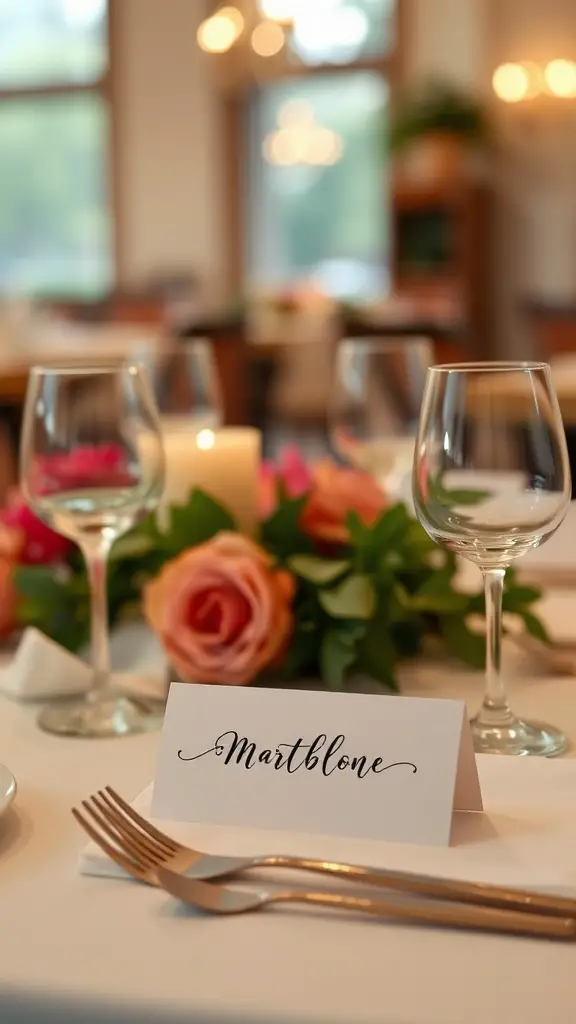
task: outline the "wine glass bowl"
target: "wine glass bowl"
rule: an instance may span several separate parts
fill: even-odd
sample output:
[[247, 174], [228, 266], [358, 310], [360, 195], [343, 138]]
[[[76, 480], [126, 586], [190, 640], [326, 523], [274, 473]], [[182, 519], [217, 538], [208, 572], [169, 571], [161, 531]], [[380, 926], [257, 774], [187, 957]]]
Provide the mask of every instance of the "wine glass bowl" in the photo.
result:
[[356, 467], [370, 473], [387, 494], [399, 493], [412, 467], [415, 439], [427, 368], [432, 360], [432, 345], [424, 339], [407, 339], [403, 341], [376, 339], [351, 339], [340, 342], [336, 352], [334, 378], [329, 413], [332, 448], [344, 459]]
[[473, 363], [431, 367], [428, 372], [413, 467], [413, 493], [416, 515], [432, 539], [478, 566], [485, 579], [487, 626], [487, 690], [482, 708], [472, 723], [476, 749], [483, 752], [557, 754], [565, 748], [564, 736], [551, 727], [521, 721], [510, 712], [500, 671], [500, 639], [504, 572], [515, 560], [545, 542], [563, 522], [571, 499], [571, 480], [565, 434], [549, 367], [543, 363]]
[[136, 365], [116, 364], [110, 366], [80, 367], [33, 367], [27, 391], [21, 447], [21, 479], [23, 492], [32, 510], [49, 526], [78, 544], [86, 560], [92, 600], [92, 650], [94, 669], [93, 687], [84, 699], [45, 708], [38, 721], [46, 730], [65, 734], [89, 736], [116, 735], [151, 728], [157, 723], [157, 715], [143, 703], [116, 695], [110, 684], [107, 619], [106, 564], [112, 543], [155, 509], [161, 497], [164, 477], [162, 444], [156, 408], [144, 369]]

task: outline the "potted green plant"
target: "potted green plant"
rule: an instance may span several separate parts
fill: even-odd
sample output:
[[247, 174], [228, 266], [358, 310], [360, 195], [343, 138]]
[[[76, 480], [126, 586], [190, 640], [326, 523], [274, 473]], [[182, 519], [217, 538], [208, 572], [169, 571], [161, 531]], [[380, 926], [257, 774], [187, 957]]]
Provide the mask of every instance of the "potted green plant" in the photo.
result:
[[392, 153], [400, 156], [412, 171], [411, 176], [446, 181], [461, 176], [466, 155], [470, 150], [483, 148], [489, 143], [490, 133], [488, 119], [482, 104], [463, 90], [449, 83], [436, 82], [430, 83], [404, 98], [399, 105], [390, 128], [390, 146]]

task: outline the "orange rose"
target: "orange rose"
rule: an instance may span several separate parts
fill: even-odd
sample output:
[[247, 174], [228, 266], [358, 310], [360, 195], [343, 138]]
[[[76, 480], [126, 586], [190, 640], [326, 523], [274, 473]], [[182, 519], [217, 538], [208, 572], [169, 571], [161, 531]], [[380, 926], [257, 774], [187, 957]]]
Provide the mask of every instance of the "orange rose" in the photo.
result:
[[253, 542], [240, 534], [221, 532], [208, 542], [188, 550], [164, 567], [158, 577], [145, 587], [144, 608], [147, 621], [159, 637], [170, 662], [185, 681], [246, 685], [285, 651], [292, 629], [291, 601], [294, 589], [292, 577], [287, 573], [272, 570], [270, 556]]
[[349, 536], [345, 521], [349, 511], [355, 511], [366, 525], [372, 525], [385, 508], [387, 503], [383, 493], [370, 475], [361, 471], [339, 467], [330, 461], [318, 463], [313, 469], [313, 479], [311, 493], [302, 517], [302, 527], [309, 536], [321, 543], [341, 545], [347, 543]]
[[13, 577], [14, 570], [19, 563], [25, 544], [25, 535], [19, 530], [14, 530], [0, 523], [0, 637], [4, 638], [10, 635], [16, 625], [16, 616], [17, 594], [14, 586]]

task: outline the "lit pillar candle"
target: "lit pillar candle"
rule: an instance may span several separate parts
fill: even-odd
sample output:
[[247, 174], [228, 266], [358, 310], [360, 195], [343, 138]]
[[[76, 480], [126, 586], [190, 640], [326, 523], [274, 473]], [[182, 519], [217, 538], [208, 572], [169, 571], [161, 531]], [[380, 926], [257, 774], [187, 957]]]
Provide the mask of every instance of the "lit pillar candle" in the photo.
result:
[[199, 487], [225, 507], [233, 516], [240, 530], [252, 536], [256, 531], [258, 506], [258, 481], [261, 452], [261, 436], [258, 430], [246, 427], [213, 429], [206, 427], [199, 429], [191, 424], [187, 427], [182, 422], [174, 424], [168, 420], [161, 422], [165, 456], [165, 486], [159, 513], [161, 524], [167, 523], [167, 506], [186, 504], [193, 487]]

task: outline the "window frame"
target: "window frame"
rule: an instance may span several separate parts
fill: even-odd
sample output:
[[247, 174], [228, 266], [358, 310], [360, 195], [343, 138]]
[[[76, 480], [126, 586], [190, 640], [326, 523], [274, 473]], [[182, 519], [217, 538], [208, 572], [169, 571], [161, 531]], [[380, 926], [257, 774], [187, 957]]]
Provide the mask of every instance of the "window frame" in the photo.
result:
[[[118, 219], [119, 214], [118, 121], [115, 101], [117, 74], [116, 58], [119, 0], [106, 0], [107, 11], [106, 32], [107, 62], [104, 74], [92, 82], [73, 84], [58, 84], [0, 87], [0, 106], [5, 102], [82, 95], [93, 95], [99, 98], [106, 107], [107, 115], [106, 163], [105, 167], [111, 242], [111, 280], [114, 285], [117, 281], [122, 267], [123, 255], [121, 244], [122, 235]], [[71, 294], [62, 293], [50, 297], [50, 301], [76, 301], [77, 297]]]
[[[226, 284], [232, 294], [240, 293], [244, 284], [246, 242], [245, 223], [245, 199], [247, 192], [244, 180], [244, 150], [250, 105], [256, 86], [245, 86], [222, 99], [223, 146], [225, 166], [223, 203], [227, 227], [226, 248], [227, 253]], [[286, 65], [276, 74], [266, 78], [264, 85], [293, 78], [306, 79], [329, 74], [344, 75], [366, 71], [375, 72], [384, 79], [389, 89], [390, 103], [393, 107], [405, 63], [406, 15], [406, 0], [396, 0], [395, 23], [396, 43], [390, 52], [381, 57], [363, 58], [353, 62], [312, 65]]]

